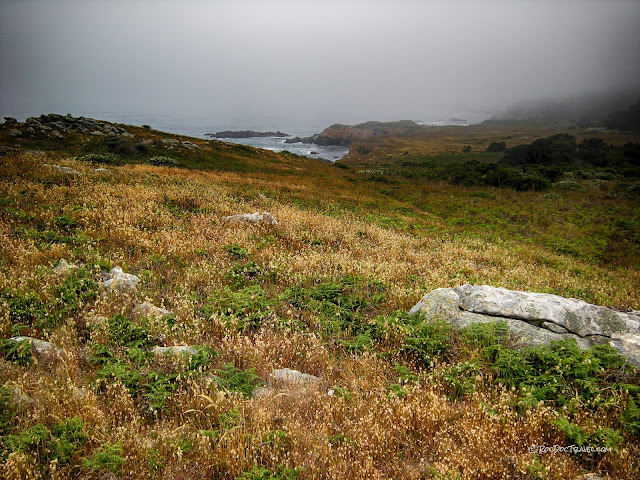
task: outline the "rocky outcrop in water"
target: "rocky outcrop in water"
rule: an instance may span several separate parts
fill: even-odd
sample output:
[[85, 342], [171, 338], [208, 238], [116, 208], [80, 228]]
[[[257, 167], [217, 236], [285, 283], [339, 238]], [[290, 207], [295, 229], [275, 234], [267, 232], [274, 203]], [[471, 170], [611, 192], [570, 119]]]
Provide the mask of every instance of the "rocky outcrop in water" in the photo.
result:
[[204, 135], [214, 138], [246, 138], [269, 137], [276, 137], [280, 138], [289, 137], [290, 135], [279, 131], [273, 132], [259, 132], [248, 130], [242, 131], [225, 131], [214, 133], [207, 133]]
[[608, 343], [637, 367], [640, 367], [640, 317], [635, 313], [624, 313], [606, 307], [594, 305], [574, 298], [566, 298], [555, 295], [529, 292], [514, 291], [485, 285], [475, 286], [466, 284], [455, 288], [441, 288], [428, 293], [410, 310], [411, 314], [422, 313], [426, 319], [440, 318], [458, 327], [466, 327], [476, 322], [485, 323], [496, 321], [505, 321], [517, 345], [532, 345], [547, 344], [555, 340], [574, 339], [580, 348], [586, 349], [595, 344]]

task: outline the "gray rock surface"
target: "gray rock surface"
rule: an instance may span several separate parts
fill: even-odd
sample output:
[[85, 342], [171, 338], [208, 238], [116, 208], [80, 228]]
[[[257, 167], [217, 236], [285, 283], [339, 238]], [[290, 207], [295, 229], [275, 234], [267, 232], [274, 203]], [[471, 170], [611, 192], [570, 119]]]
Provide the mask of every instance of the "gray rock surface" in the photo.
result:
[[8, 339], [15, 342], [27, 341], [31, 344], [33, 351], [38, 355], [45, 358], [52, 358], [57, 356], [61, 353], [60, 349], [50, 342], [30, 337], [19, 336]]
[[467, 311], [483, 314], [518, 319], [537, 325], [541, 325], [546, 321], [560, 326], [571, 332], [583, 337], [595, 335], [600, 335], [609, 337], [614, 333], [622, 333], [630, 331], [638, 331], [640, 324], [637, 319], [626, 313], [618, 312], [605, 307], [593, 305], [578, 299], [561, 297], [556, 295], [528, 292], [515, 291], [483, 285], [479, 286], [466, 285], [454, 288], [460, 299], [460, 308]]
[[61, 275], [59, 276], [65, 275], [70, 272], [74, 270], [78, 269], [78, 266], [73, 264], [69, 264], [65, 259], [60, 259], [57, 266], [53, 268], [53, 272], [57, 275]]
[[62, 173], [73, 175], [82, 175], [82, 173], [72, 168], [58, 165], [47, 164], [43, 164], [43, 166], [52, 168]]
[[619, 312], [609, 308], [590, 304], [581, 300], [540, 293], [515, 291], [483, 285], [475, 287], [469, 284], [454, 288], [440, 288], [428, 293], [410, 310], [411, 315], [420, 312], [427, 320], [440, 319], [445, 320], [459, 328], [466, 327], [474, 323], [486, 323], [494, 321], [503, 321], [507, 323], [510, 333], [518, 346], [547, 344], [555, 340], [574, 339], [580, 348], [586, 349], [595, 344], [608, 343], [637, 367], [640, 367], [640, 317], [632, 313]]
[[320, 381], [319, 377], [313, 375], [300, 372], [300, 371], [287, 368], [277, 369], [273, 371], [270, 377], [272, 381], [278, 382], [290, 385], [305, 385], [316, 384]]
[[195, 355], [198, 353], [197, 349], [191, 346], [185, 345], [180, 345], [176, 346], [164, 347], [157, 346], [152, 349], [153, 356], [160, 357], [167, 355], [179, 356], [185, 353], [191, 355]]
[[131, 292], [135, 291], [138, 287], [139, 279], [137, 276], [123, 272], [120, 267], [115, 267], [107, 274], [103, 274], [102, 285], [107, 293], [118, 291], [122, 293]]
[[149, 302], [145, 301], [135, 307], [133, 313], [140, 316], [149, 317], [154, 316], [160, 318], [171, 315], [174, 313], [161, 307], [158, 307]]
[[265, 212], [262, 213], [256, 212], [252, 214], [240, 214], [228, 216], [223, 219], [226, 222], [232, 222], [230, 223], [241, 222], [254, 223], [270, 225], [277, 225], [277, 222], [271, 213]]

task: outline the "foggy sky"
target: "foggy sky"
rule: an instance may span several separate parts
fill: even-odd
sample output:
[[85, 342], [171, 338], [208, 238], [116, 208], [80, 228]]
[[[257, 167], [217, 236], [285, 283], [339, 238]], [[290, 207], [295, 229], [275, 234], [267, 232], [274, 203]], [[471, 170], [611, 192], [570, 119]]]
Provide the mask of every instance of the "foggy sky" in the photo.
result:
[[107, 0], [1, 0], [0, 5], [0, 112], [83, 112], [87, 111], [168, 112], [207, 114], [214, 116], [264, 114], [389, 120], [402, 119], [429, 119], [430, 114], [479, 110], [496, 111], [518, 100], [640, 86], [640, 1], [592, 0], [473, 0], [411, 1], [223, 0], [215, 1]]

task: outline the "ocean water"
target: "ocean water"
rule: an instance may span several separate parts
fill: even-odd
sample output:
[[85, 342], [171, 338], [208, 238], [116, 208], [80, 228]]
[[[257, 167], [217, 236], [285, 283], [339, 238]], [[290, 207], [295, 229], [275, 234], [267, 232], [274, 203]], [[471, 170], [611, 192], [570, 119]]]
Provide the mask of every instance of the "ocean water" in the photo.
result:
[[[217, 118], [211, 114], [135, 113], [104, 111], [70, 111], [73, 116], [81, 116], [130, 125], [149, 125], [156, 130], [199, 138], [209, 139], [205, 134], [223, 131], [238, 131], [251, 130], [260, 132], [269, 131], [279, 131], [293, 136], [306, 137], [316, 134], [335, 123], [356, 124], [367, 120], [352, 118], [345, 119], [311, 118], [300, 119], [265, 115], [239, 116], [228, 116]], [[253, 146], [278, 152], [285, 150], [307, 157], [335, 161], [348, 155], [348, 147], [322, 146], [304, 143], [286, 144], [283, 137], [257, 137], [255, 138], [223, 139], [223, 141]], [[431, 120], [416, 120], [417, 123], [424, 125], [467, 125], [481, 121], [489, 117], [488, 114], [469, 113], [453, 116], [441, 115], [433, 116]], [[10, 112], [2, 114], [12, 116], [23, 122], [26, 117], [50, 112]], [[54, 113], [66, 114], [67, 112], [58, 111]]]

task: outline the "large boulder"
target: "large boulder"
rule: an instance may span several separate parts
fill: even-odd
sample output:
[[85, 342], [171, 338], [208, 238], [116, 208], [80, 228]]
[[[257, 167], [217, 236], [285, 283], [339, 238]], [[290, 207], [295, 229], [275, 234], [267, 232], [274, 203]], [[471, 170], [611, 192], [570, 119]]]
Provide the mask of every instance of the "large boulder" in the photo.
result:
[[486, 323], [494, 321], [505, 321], [517, 345], [532, 345], [547, 344], [555, 340], [574, 339], [580, 348], [586, 349], [595, 344], [608, 343], [637, 367], [640, 367], [640, 317], [633, 312], [629, 313], [619, 312], [609, 308], [590, 304], [581, 300], [540, 293], [515, 291], [485, 285], [473, 286], [468, 284], [454, 288], [440, 288], [428, 293], [410, 310], [411, 315], [420, 312], [427, 320], [440, 319], [445, 320], [460, 328], [476, 323]]

